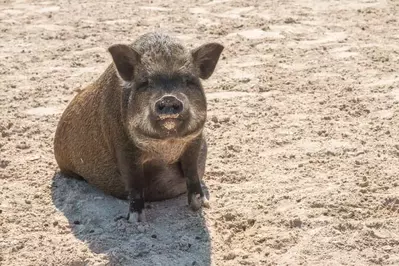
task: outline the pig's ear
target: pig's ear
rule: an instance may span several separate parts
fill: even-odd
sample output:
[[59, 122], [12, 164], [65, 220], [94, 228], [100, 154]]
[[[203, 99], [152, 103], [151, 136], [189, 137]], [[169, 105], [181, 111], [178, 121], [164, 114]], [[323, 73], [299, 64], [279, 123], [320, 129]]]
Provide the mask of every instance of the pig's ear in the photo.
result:
[[219, 59], [220, 55], [224, 48], [221, 44], [215, 43], [208, 43], [201, 46], [193, 50], [192, 49], [193, 62], [199, 73], [199, 77], [202, 79], [206, 79], [210, 77], [214, 71], [214, 70]]
[[133, 80], [134, 76], [135, 68], [140, 61], [140, 55], [133, 49], [127, 45], [121, 44], [116, 44], [108, 48], [108, 51], [112, 54], [113, 61], [119, 74], [122, 79], [128, 82]]

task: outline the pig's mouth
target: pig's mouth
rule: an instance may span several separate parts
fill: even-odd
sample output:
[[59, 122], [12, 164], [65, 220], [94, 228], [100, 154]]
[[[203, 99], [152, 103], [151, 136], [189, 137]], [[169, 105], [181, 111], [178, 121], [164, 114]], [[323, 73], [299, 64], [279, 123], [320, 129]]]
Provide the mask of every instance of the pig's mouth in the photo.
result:
[[163, 115], [158, 117], [158, 121], [161, 127], [169, 131], [176, 131], [179, 125], [181, 124], [182, 120], [179, 114], [169, 114], [167, 115]]
[[162, 120], [161, 124], [163, 128], [168, 129], [166, 130], [171, 130], [176, 129], [178, 121], [175, 120], [177, 119], [164, 119], [166, 120]]

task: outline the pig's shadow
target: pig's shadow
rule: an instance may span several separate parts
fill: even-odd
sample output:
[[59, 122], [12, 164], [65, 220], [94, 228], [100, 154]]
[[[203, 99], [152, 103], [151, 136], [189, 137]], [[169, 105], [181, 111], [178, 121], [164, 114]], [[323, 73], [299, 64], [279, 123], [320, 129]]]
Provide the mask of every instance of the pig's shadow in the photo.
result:
[[202, 214], [190, 211], [187, 205], [186, 194], [175, 199], [161, 202], [150, 202], [151, 209], [146, 209], [146, 216], [149, 227], [145, 228], [129, 223], [125, 219], [117, 218], [127, 214], [128, 202], [104, 194], [84, 181], [64, 177], [61, 173], [56, 173], [53, 178], [52, 189], [52, 199], [57, 209], [63, 213], [67, 218], [74, 234], [77, 238], [87, 243], [92, 252], [106, 254], [112, 265], [210, 265], [210, 238]]

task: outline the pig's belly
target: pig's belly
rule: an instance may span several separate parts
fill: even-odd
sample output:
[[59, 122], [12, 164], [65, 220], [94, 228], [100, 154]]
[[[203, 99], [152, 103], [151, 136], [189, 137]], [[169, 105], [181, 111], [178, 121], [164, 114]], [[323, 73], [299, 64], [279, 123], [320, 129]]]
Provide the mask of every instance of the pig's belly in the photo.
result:
[[[146, 201], [156, 201], [174, 198], [186, 192], [186, 182], [178, 164], [173, 164], [169, 165], [165, 164], [159, 164], [155, 166], [153, 165], [147, 169], [145, 169], [145, 173], [146, 187], [144, 191], [144, 196]], [[73, 177], [79, 176], [95, 187], [101, 190], [105, 193], [123, 199], [127, 199], [128, 195], [125, 185], [117, 169], [110, 167], [106, 167], [106, 165], [102, 165], [102, 167], [98, 166], [95, 173], [83, 167], [78, 167], [72, 170], [67, 170], [61, 171], [68, 176]]]
[[158, 165], [149, 167], [149, 169], [145, 169], [145, 176], [147, 183], [147, 187], [144, 192], [144, 196], [146, 201], [155, 201], [168, 199], [176, 197], [186, 192], [187, 190], [186, 181], [180, 168], [178, 164], [170, 164], [172, 165], [162, 164]]

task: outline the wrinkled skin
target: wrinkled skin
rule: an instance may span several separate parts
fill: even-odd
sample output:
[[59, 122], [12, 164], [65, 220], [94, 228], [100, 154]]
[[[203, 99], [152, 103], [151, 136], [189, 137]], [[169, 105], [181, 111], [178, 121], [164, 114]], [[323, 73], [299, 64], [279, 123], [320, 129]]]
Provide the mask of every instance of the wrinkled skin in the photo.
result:
[[206, 157], [206, 142], [202, 133], [206, 117], [206, 100], [200, 79], [207, 79], [212, 75], [223, 48], [220, 44], [212, 43], [203, 45], [191, 51], [186, 50], [179, 42], [166, 34], [158, 33], [150, 33], [140, 37], [131, 45], [114, 44], [109, 49], [113, 62], [100, 78], [75, 97], [63, 113], [56, 132], [54, 146], [56, 160], [62, 172], [69, 176], [82, 178], [109, 194], [122, 198], [129, 197], [130, 204], [128, 217], [142, 221], [144, 216], [143, 209], [145, 200], [160, 200], [175, 197], [187, 191], [189, 206], [196, 211], [203, 205], [208, 205], [201, 186], [201, 180], [204, 173]]

